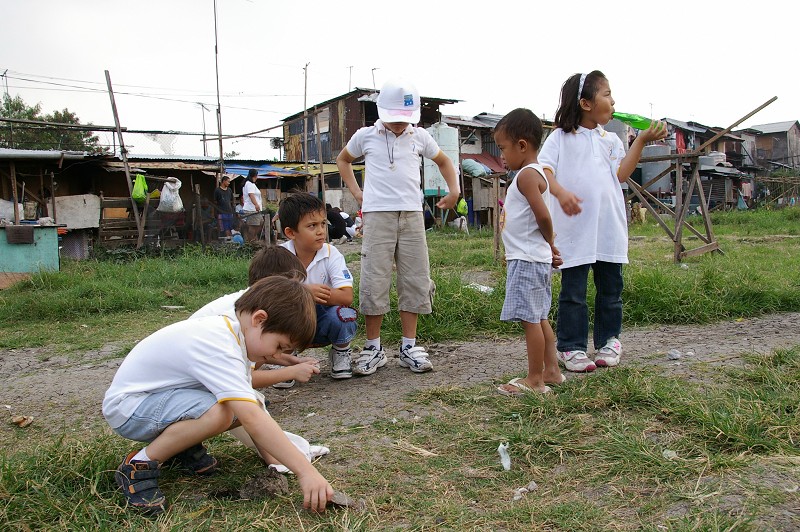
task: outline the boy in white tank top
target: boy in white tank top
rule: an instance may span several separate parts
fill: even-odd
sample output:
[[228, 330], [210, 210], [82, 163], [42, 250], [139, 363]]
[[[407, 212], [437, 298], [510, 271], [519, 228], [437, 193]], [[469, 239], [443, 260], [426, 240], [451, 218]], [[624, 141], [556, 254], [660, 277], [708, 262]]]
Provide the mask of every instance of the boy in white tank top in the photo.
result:
[[554, 334], [548, 320], [548, 316], [552, 299], [551, 288], [552, 269], [562, 263], [560, 254], [553, 244], [554, 236], [550, 211], [550, 189], [542, 168], [536, 160], [542, 137], [542, 123], [530, 110], [519, 108], [509, 113], [500, 120], [495, 128], [494, 139], [509, 169], [520, 170], [508, 187], [501, 224], [508, 268], [505, 300], [500, 320], [522, 322], [525, 333], [528, 362], [528, 375], [523, 378], [516, 378], [497, 388], [502, 395], [521, 395], [527, 393], [548, 393], [552, 390], [547, 384], [560, 384], [565, 380], [559, 369]]

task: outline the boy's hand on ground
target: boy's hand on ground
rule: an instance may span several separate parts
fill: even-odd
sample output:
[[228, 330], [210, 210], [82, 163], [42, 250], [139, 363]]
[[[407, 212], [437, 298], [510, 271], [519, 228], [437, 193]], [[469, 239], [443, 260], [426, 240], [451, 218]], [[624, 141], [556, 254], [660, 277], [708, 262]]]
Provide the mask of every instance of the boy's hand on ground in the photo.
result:
[[331, 289], [329, 286], [321, 284], [308, 284], [307, 287], [311, 292], [314, 298], [315, 302], [321, 304], [325, 304], [329, 301], [331, 293]]
[[298, 477], [298, 478], [304, 497], [303, 507], [314, 512], [324, 512], [328, 502], [332, 498], [334, 493], [332, 488], [327, 481], [317, 470], [313, 468], [308, 473]]
[[290, 367], [292, 371], [292, 379], [302, 383], [308, 382], [315, 374], [319, 374], [320, 370], [318, 365], [318, 361], [313, 362], [306, 362], [294, 365]]
[[446, 196], [436, 203], [436, 206], [442, 209], [448, 209], [453, 208], [456, 204], [459, 198], [459, 194], [454, 192], [449, 192]]

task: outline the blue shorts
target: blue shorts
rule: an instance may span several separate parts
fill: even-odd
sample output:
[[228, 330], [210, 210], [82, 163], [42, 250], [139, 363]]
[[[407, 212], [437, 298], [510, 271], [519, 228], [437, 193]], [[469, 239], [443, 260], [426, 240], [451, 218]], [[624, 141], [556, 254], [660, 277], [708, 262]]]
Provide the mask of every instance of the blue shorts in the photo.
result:
[[176, 388], [157, 393], [151, 394], [140, 404], [128, 420], [114, 431], [121, 436], [134, 441], [151, 442], [169, 426], [179, 421], [199, 418], [214, 406], [217, 402], [217, 398], [210, 391], [188, 388]]
[[223, 231], [228, 231], [234, 228], [234, 219], [232, 213], [219, 213], [218, 215], [219, 225], [219, 229]]

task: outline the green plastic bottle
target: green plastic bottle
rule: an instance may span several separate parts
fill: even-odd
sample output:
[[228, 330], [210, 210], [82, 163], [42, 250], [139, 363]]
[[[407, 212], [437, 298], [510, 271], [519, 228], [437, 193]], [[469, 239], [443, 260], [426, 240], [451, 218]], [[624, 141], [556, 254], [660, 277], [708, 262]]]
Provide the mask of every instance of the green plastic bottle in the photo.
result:
[[613, 117], [625, 123], [638, 130], [645, 130], [649, 129], [652, 123], [652, 120], [643, 116], [635, 114], [613, 112]]

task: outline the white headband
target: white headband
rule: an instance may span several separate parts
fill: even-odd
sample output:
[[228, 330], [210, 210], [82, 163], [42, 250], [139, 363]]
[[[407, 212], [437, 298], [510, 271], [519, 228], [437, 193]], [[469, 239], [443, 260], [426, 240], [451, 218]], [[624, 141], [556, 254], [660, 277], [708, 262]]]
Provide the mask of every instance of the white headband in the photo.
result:
[[581, 94], [583, 90], [585, 79], [586, 81], [587, 74], [581, 74], [578, 91], [577, 98], [579, 104], [581, 98]]

